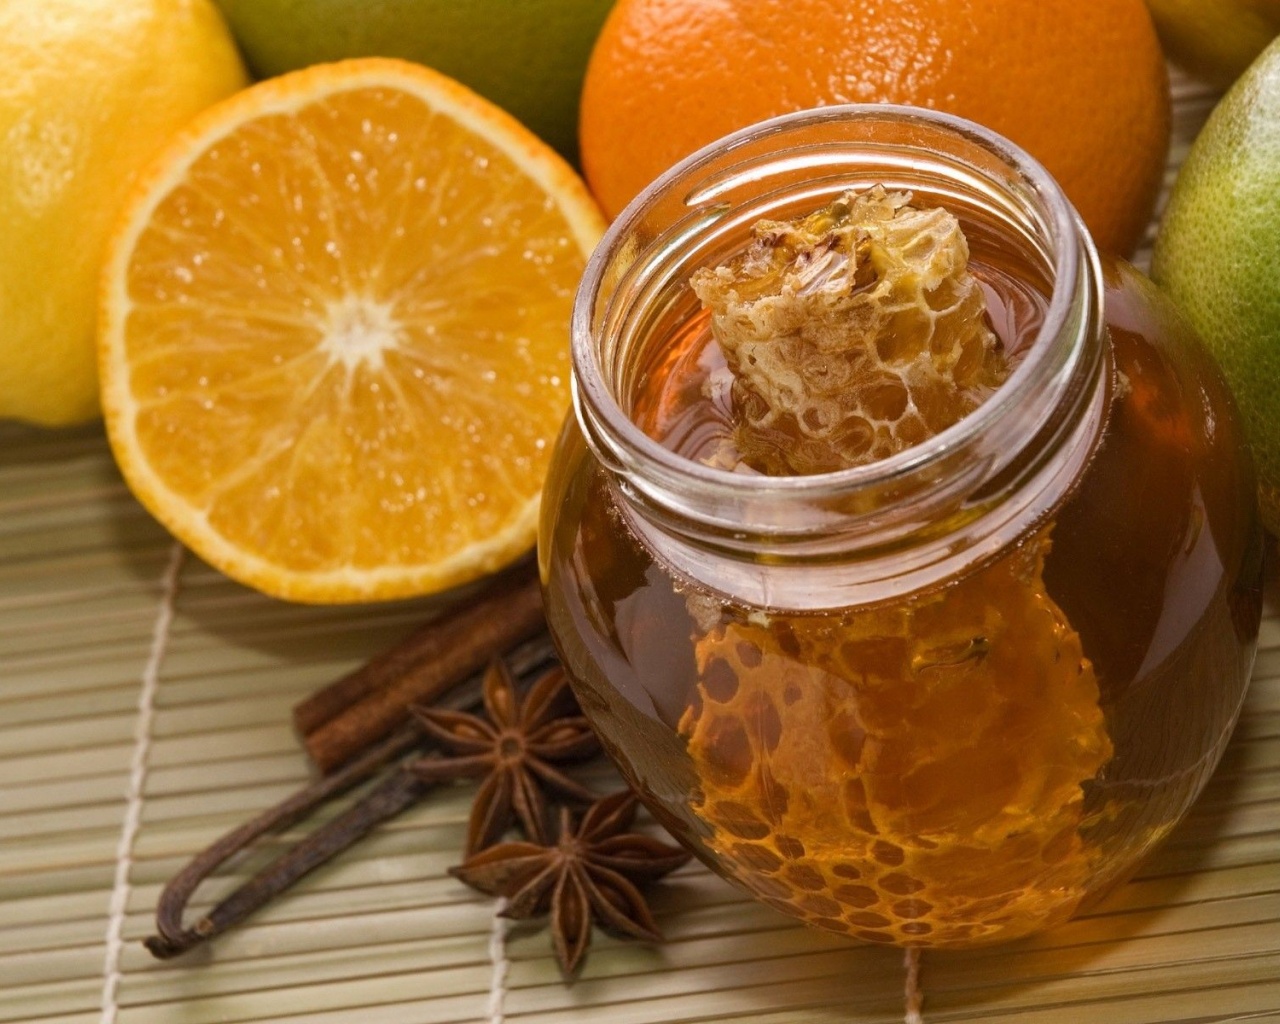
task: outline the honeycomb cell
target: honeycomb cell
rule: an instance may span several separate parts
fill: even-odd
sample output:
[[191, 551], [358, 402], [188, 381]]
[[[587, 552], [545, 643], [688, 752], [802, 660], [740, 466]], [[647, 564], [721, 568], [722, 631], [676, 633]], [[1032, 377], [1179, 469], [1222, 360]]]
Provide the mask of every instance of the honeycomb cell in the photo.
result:
[[755, 844], [740, 843], [732, 848], [732, 853], [735, 858], [754, 870], [769, 873], [777, 871], [784, 863], [778, 856], [766, 848]]
[[902, 848], [891, 843], [879, 840], [872, 845], [871, 855], [878, 863], [888, 866], [899, 866], [905, 862], [905, 854]]
[[[729, 664], [721, 659], [717, 659], [707, 666], [703, 674], [703, 682], [707, 698], [718, 703], [726, 703], [732, 700], [738, 689], [738, 678]], [[743, 644], [744, 647], [751, 647], [747, 644]]]
[[796, 907], [811, 917], [834, 917], [840, 914], [843, 909], [839, 903], [829, 897], [814, 893], [807, 893], [793, 897], [793, 901]]
[[792, 864], [786, 870], [785, 877], [799, 889], [812, 890], [822, 890], [827, 888], [827, 881], [821, 872], [806, 864]]
[[854, 907], [864, 908], [876, 905], [880, 901], [880, 897], [876, 890], [864, 885], [841, 885], [834, 890], [834, 894], [838, 900]]
[[774, 844], [781, 855], [790, 860], [796, 860], [805, 856], [806, 851], [802, 842], [792, 837], [779, 834], [774, 837]]
[[924, 900], [909, 900], [896, 901], [891, 908], [893, 913], [899, 918], [914, 919], [924, 917], [933, 910], [933, 905]]
[[884, 891], [891, 894], [904, 896], [916, 893], [925, 887], [924, 883], [907, 875], [896, 873], [891, 873], [883, 876], [879, 879], [879, 887]]
[[714, 811], [714, 816], [724, 830], [742, 839], [759, 840], [768, 837], [772, 831], [770, 825], [757, 816], [754, 811], [740, 803], [732, 801], [723, 801], [718, 804]]

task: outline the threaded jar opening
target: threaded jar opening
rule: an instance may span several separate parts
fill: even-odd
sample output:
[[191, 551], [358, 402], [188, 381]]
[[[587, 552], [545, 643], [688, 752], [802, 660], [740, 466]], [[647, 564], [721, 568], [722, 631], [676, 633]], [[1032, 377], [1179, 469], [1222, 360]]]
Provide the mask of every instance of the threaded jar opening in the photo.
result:
[[[1097, 430], [1102, 360], [1099, 262], [1091, 240], [1060, 188], [1039, 164], [1010, 142], [972, 123], [931, 111], [881, 105], [853, 105], [798, 112], [742, 130], [689, 157], [646, 188], [615, 221], [589, 263], [577, 296], [572, 327], [575, 411], [589, 446], [616, 481], [617, 491], [639, 530], [661, 532], [692, 572], [758, 578], [765, 563], [771, 580], [756, 587], [776, 598], [789, 589], [788, 571], [815, 565], [845, 565], [856, 578], [900, 588], [995, 550], [1062, 501]], [[633, 422], [636, 396], [677, 330], [700, 310], [688, 281], [696, 269], [717, 265], [744, 248], [757, 221], [790, 219], [818, 209], [847, 190], [874, 187], [911, 192], [923, 205], [944, 207], [959, 218], [975, 260], [1000, 259], [1045, 295], [1043, 318], [1009, 378], [981, 405], [954, 425], [886, 459], [849, 469], [802, 476], [743, 475], [697, 462], [662, 446]], [[848, 581], [836, 584], [842, 600], [848, 598]]]

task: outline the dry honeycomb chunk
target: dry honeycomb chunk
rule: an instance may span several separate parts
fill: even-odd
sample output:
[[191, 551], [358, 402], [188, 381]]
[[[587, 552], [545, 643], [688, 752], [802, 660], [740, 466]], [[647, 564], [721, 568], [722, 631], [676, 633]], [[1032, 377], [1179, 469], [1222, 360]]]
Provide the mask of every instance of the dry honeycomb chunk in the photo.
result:
[[691, 808], [710, 828], [709, 843], [743, 886], [768, 904], [822, 928], [869, 941], [916, 945], [967, 945], [1019, 936], [1065, 919], [1077, 906], [1093, 869], [1092, 850], [1082, 837], [1085, 786], [1112, 756], [1094, 669], [1064, 615], [1045, 592], [1042, 575], [1049, 539], [1044, 531], [1009, 555], [955, 585], [886, 606], [841, 613], [729, 622], [705, 634], [696, 645], [700, 685], [679, 726], [700, 784]]
[[759, 221], [748, 249], [724, 265], [695, 272], [690, 285], [712, 316], [712, 331], [731, 370], [735, 441], [743, 462], [766, 475], [796, 475], [835, 471], [884, 458], [945, 430], [981, 404], [1009, 373], [1000, 341], [987, 324], [984, 294], [969, 267], [969, 247], [956, 217], [944, 209], [912, 207], [910, 194], [873, 187], [863, 192], [848, 191], [825, 208], [795, 221]]

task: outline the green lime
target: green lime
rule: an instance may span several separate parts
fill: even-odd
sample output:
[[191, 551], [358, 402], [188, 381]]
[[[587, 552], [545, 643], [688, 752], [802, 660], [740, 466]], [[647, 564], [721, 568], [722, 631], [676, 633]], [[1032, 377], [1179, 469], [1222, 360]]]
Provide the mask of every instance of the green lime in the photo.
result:
[[578, 98], [592, 44], [614, 0], [218, 0], [253, 72], [265, 78], [305, 66], [359, 56], [399, 57], [425, 64], [461, 82], [502, 107], [570, 159], [575, 159]]
[[1238, 401], [1258, 466], [1263, 522], [1274, 532], [1280, 532], [1280, 274], [1276, 273], [1280, 252], [1280, 39], [1272, 43], [1221, 101], [1194, 144], [1176, 182], [1158, 234], [1152, 274], [1181, 307], [1217, 357]]

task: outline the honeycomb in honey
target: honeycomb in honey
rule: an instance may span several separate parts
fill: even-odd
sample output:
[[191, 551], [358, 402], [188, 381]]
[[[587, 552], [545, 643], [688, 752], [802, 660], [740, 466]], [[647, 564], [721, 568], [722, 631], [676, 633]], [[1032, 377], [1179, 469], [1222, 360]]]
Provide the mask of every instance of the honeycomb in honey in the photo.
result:
[[732, 621], [707, 633], [697, 644], [698, 692], [678, 725], [700, 783], [691, 808], [711, 829], [708, 842], [742, 885], [770, 905], [822, 928], [865, 940], [910, 945], [965, 945], [1016, 937], [1067, 918], [1077, 906], [1091, 869], [1091, 851], [1081, 838], [1084, 790], [1113, 753], [1099, 706], [1099, 685], [1077, 635], [1045, 591], [1041, 572], [1050, 541], [1042, 532], [1012, 554], [953, 585], [888, 606], [835, 614]]
[[943, 208], [916, 209], [910, 195], [876, 186], [862, 193], [848, 192], [823, 209], [793, 222], [761, 221], [753, 229], [753, 242], [727, 265], [696, 271], [690, 284], [711, 315], [711, 328], [730, 369], [736, 444], [744, 463], [769, 476], [828, 472], [885, 458], [944, 430], [978, 407], [1009, 374], [1001, 343], [986, 323], [984, 295], [969, 267], [969, 247], [956, 217]]

